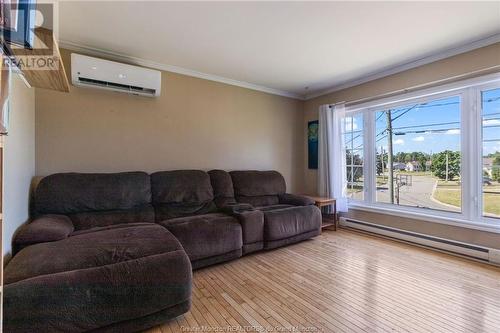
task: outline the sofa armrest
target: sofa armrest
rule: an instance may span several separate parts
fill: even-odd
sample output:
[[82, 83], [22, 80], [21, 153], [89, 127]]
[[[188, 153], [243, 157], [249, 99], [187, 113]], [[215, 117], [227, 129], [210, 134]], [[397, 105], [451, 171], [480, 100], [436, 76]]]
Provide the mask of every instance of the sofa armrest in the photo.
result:
[[284, 194], [279, 195], [279, 203], [281, 204], [285, 204], [297, 206], [305, 206], [312, 205], [316, 202], [314, 200], [308, 197], [304, 196], [286, 193]]
[[62, 215], [44, 215], [23, 226], [16, 234], [13, 241], [13, 254], [18, 252], [23, 248], [38, 243], [48, 242], [61, 240], [67, 238], [74, 230], [73, 224], [69, 217]]
[[264, 241], [263, 240], [264, 228], [264, 215], [262, 211], [254, 209], [253, 205], [245, 204], [235, 204], [233, 205], [228, 205], [222, 208], [221, 207], [221, 211], [226, 214], [230, 215], [236, 218], [239, 222], [242, 228], [243, 244], [245, 245]]

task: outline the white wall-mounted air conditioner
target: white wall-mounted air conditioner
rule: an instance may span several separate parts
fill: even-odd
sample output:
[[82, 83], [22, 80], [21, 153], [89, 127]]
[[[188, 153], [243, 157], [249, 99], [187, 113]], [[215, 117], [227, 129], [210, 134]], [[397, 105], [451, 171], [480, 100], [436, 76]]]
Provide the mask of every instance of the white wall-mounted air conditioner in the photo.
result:
[[159, 71], [97, 58], [71, 53], [71, 66], [72, 82], [75, 86], [88, 87], [103, 89], [150, 97], [160, 96], [161, 90], [161, 72]]

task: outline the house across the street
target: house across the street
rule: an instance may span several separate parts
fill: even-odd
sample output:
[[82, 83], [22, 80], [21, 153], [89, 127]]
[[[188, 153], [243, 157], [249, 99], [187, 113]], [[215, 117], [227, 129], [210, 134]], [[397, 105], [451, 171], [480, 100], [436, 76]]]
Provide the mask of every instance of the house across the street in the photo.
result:
[[411, 161], [406, 164], [405, 170], [409, 172], [416, 172], [421, 171], [421, 166], [420, 162], [416, 161]]

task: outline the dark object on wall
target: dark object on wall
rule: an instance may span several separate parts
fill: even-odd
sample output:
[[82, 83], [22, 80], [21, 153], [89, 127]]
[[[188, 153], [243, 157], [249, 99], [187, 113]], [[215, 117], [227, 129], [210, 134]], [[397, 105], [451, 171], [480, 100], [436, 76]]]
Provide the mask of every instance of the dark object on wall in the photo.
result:
[[9, 93], [10, 95], [11, 69], [10, 65], [0, 50], [0, 106], [0, 135], [7, 135], [8, 133], [9, 116], [10, 106]]
[[7, 43], [18, 45], [30, 49], [34, 46], [34, 34], [36, 14], [36, 0], [16, 0], [11, 2], [0, 1], [1, 10], [0, 31], [3, 35], [4, 39]]
[[308, 169], [318, 169], [318, 130], [319, 124], [318, 120], [308, 122]]

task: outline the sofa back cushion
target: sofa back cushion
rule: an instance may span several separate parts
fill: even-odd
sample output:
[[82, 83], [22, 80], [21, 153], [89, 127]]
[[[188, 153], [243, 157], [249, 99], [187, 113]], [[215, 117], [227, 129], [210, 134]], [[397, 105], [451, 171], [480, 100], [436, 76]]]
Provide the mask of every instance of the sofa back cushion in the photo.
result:
[[213, 201], [214, 197], [209, 175], [206, 172], [198, 170], [175, 170], [169, 171], [157, 172], [151, 175], [152, 193], [152, 199], [155, 210], [156, 220], [158, 222], [173, 218], [210, 213], [217, 210]]
[[286, 184], [282, 175], [276, 171], [231, 171], [230, 174], [233, 184], [235, 197], [237, 202], [246, 203], [256, 206], [263, 206], [274, 205], [279, 203], [278, 195], [286, 193]]
[[221, 170], [212, 170], [208, 172], [213, 190], [214, 196], [214, 201], [217, 207], [223, 207], [227, 205], [236, 203], [233, 186], [232, 180], [230, 175], [227, 171]]
[[151, 188], [149, 175], [143, 172], [126, 172], [122, 173], [64, 173], [54, 174], [43, 178], [36, 188], [34, 198], [35, 215], [52, 214], [60, 214], [69, 216], [77, 230], [99, 227], [114, 224], [136, 222], [154, 222], [154, 212], [151, 205]]

